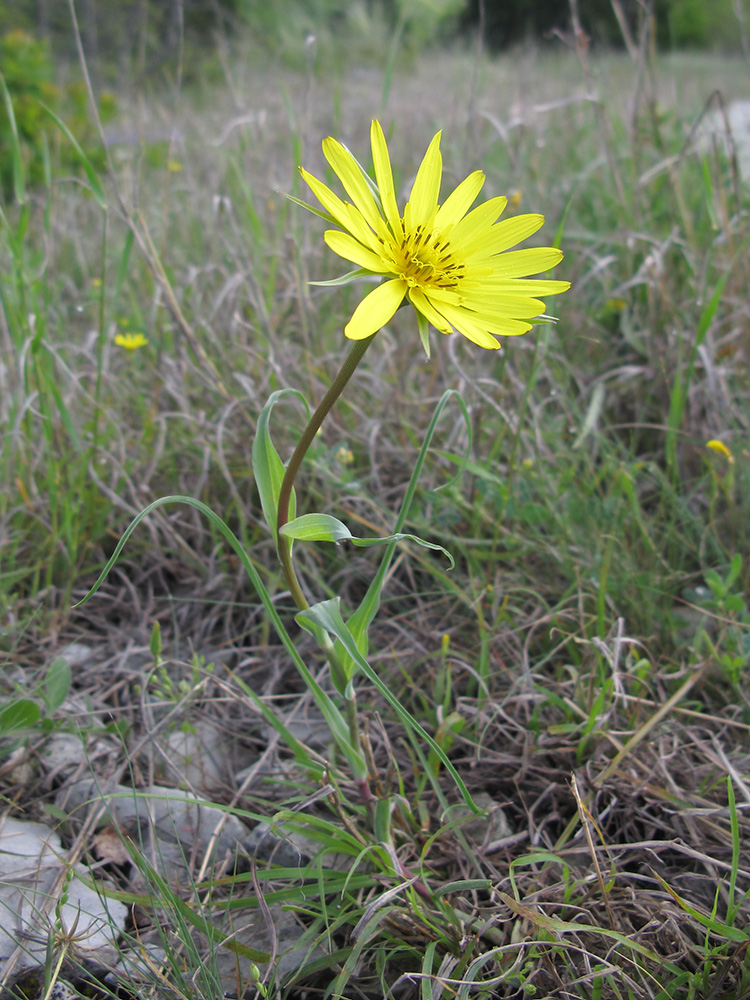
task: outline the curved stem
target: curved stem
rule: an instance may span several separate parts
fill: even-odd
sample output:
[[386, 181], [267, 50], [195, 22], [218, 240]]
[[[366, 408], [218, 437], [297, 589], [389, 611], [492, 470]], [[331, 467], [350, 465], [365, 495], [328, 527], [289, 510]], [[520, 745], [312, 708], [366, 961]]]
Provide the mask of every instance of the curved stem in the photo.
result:
[[305, 610], [310, 606], [303, 593], [293, 565], [292, 556], [292, 541], [281, 534], [280, 529], [289, 521], [289, 506], [294, 482], [302, 462], [319, 428], [356, 369], [374, 337], [355, 342], [335, 378], [305, 428], [286, 468], [279, 495], [277, 513], [277, 548], [286, 582], [295, 603], [300, 610]]
[[[286, 582], [292, 597], [300, 610], [306, 610], [310, 606], [303, 592], [296, 574], [292, 557], [292, 540], [281, 534], [281, 528], [289, 521], [289, 508], [294, 481], [307, 451], [322, 423], [350, 379], [373, 339], [374, 335], [364, 340], [355, 342], [336, 376], [306, 426], [287, 466], [280, 490], [277, 511], [277, 549]], [[358, 747], [360, 742], [355, 692], [352, 686], [346, 683], [346, 677], [329, 636], [324, 632], [322, 646], [329, 663], [334, 684], [344, 697], [346, 717], [349, 729], [349, 738], [353, 747]], [[362, 792], [369, 809], [369, 788], [365, 780], [366, 793]]]

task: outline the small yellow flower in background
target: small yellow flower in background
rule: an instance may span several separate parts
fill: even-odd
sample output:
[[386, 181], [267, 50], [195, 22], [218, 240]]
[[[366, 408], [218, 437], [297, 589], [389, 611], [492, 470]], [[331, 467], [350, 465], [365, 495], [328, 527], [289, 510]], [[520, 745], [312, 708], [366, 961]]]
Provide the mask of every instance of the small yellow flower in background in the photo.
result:
[[605, 308], [614, 312], [621, 312], [627, 307], [627, 303], [625, 299], [618, 297], [613, 297], [606, 300], [605, 304]]
[[146, 345], [148, 342], [144, 335], [140, 333], [115, 334], [114, 341], [115, 344], [129, 351], [133, 351]]
[[733, 455], [729, 448], [722, 442], [716, 439], [713, 439], [706, 442], [706, 447], [714, 451], [715, 452], [724, 456], [730, 464], [734, 464], [735, 460]]
[[555, 248], [510, 249], [539, 230], [545, 219], [540, 215], [528, 215], [497, 221], [507, 204], [506, 197], [493, 198], [469, 212], [484, 184], [485, 176], [479, 169], [468, 176], [440, 205], [439, 201], [442, 175], [441, 131], [433, 137], [418, 171], [403, 213], [398, 209], [386, 139], [378, 121], [372, 121], [371, 144], [376, 184], [369, 178], [346, 147], [330, 137], [323, 141], [323, 152], [353, 203], [345, 202], [316, 178], [300, 167], [301, 174], [326, 211], [311, 210], [344, 231], [326, 230], [325, 242], [338, 255], [359, 265], [359, 269], [332, 283], [336, 284], [371, 275], [386, 279], [361, 301], [345, 329], [345, 335], [352, 340], [365, 340], [386, 325], [406, 299], [416, 310], [422, 344], [429, 357], [428, 323], [446, 335], [456, 331], [482, 348], [499, 349], [496, 337], [522, 335], [530, 330], [534, 319], [543, 317], [545, 305], [537, 296], [555, 295], [569, 289], [569, 281], [527, 279], [559, 264], [563, 253]]
[[341, 446], [337, 451], [335, 457], [338, 462], [343, 465], [351, 465], [354, 461], [354, 455], [351, 450], [343, 446]]
[[179, 161], [170, 158], [167, 162], [167, 168], [169, 172], [174, 173], [179, 173], [183, 171], [183, 164]]

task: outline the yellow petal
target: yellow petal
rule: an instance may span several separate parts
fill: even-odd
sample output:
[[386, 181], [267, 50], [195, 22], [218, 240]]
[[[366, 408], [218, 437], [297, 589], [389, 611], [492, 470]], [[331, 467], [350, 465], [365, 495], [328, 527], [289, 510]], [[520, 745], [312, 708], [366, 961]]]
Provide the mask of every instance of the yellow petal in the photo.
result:
[[500, 313], [493, 313], [489, 311], [472, 311], [469, 315], [472, 321], [495, 336], [520, 336], [532, 329], [533, 321], [539, 314], [528, 318], [532, 322], [527, 322], [524, 318], [512, 316], [505, 316]]
[[431, 142], [419, 167], [404, 213], [404, 223], [407, 231], [413, 231], [419, 225], [426, 225], [430, 223], [437, 207], [442, 175], [442, 158], [439, 147], [442, 132], [438, 132]]
[[115, 344], [124, 348], [129, 351], [133, 351], [146, 345], [148, 341], [142, 333], [128, 333], [115, 335], [114, 340]]
[[528, 323], [521, 320], [511, 319], [502, 319], [487, 323], [487, 328], [494, 336], [517, 336], [524, 335], [532, 329], [534, 323]]
[[464, 297], [457, 290], [435, 286], [430, 286], [425, 289], [425, 293], [429, 296], [431, 302], [434, 304], [446, 302], [456, 306], [461, 306]]
[[540, 297], [559, 294], [568, 290], [571, 282], [559, 280], [531, 279], [527, 280], [501, 278], [475, 282], [468, 280], [462, 283], [462, 290], [466, 293], [478, 291], [488, 297], [498, 294], [525, 295]]
[[435, 219], [435, 227], [440, 230], [449, 225], [453, 225], [463, 218], [475, 200], [484, 185], [485, 176], [482, 171], [477, 170], [471, 174], [460, 184], [454, 190], [440, 207]]
[[724, 456], [730, 464], [734, 464], [735, 460], [731, 451], [724, 443], [717, 439], [712, 439], [706, 442], [706, 447]]
[[494, 350], [499, 349], [500, 345], [488, 331], [475, 321], [471, 315], [464, 310], [447, 305], [440, 308], [446, 317], [458, 332], [477, 345], [486, 349]]
[[343, 233], [336, 230], [327, 230], [324, 235], [324, 239], [329, 248], [340, 256], [376, 273], [385, 273], [387, 269], [381, 257], [362, 245], [359, 241], [347, 233]]
[[490, 239], [493, 231], [490, 227], [497, 220], [507, 204], [507, 200], [503, 197], [496, 197], [489, 200], [476, 208], [467, 215], [456, 225], [451, 234], [451, 242], [457, 245], [461, 243], [461, 253], [465, 246], [471, 246], [476, 240], [485, 241]]
[[347, 338], [355, 340], [363, 340], [380, 330], [393, 316], [403, 300], [407, 289], [406, 282], [401, 279], [393, 279], [380, 285], [367, 295], [357, 307], [344, 332]]
[[472, 296], [464, 295], [464, 303], [465, 307], [475, 313], [493, 317], [498, 317], [514, 319], [528, 319], [536, 317], [544, 312], [544, 303], [537, 299], [522, 296], [508, 295], [484, 295], [480, 293]]
[[341, 181], [344, 188], [347, 192], [355, 205], [372, 228], [377, 230], [382, 222], [375, 200], [361, 171], [355, 159], [347, 148], [333, 138], [329, 137], [324, 140], [322, 145], [324, 154], [329, 163]]
[[333, 191], [303, 168], [299, 167], [300, 174], [311, 189], [318, 200], [330, 215], [344, 228], [348, 228], [348, 211], [345, 205]]
[[417, 310], [440, 332], [447, 334], [453, 333], [452, 328], [447, 321], [433, 305], [421, 289], [417, 288], [409, 289], [409, 299]]
[[495, 255], [505, 251], [518, 244], [536, 232], [544, 224], [544, 216], [536, 215], [524, 215], [511, 218], [498, 223], [493, 227], [491, 233], [482, 236], [481, 240], [472, 241], [471, 245], [466, 245], [465, 252], [469, 255], [473, 252], [483, 255]]
[[493, 258], [495, 273], [498, 277], [505, 278], [524, 277], [544, 272], [557, 265], [562, 259], [563, 255], [561, 251], [555, 248], [528, 248], [504, 253]]
[[375, 174], [384, 213], [394, 235], [400, 230], [400, 215], [395, 195], [390, 159], [384, 134], [380, 123], [374, 119], [371, 126], [371, 144]]
[[342, 228], [350, 232], [362, 243], [373, 248], [377, 248], [378, 244], [377, 238], [361, 213], [356, 207], [344, 202], [323, 183], [300, 167], [300, 172], [306, 182], [322, 205]]

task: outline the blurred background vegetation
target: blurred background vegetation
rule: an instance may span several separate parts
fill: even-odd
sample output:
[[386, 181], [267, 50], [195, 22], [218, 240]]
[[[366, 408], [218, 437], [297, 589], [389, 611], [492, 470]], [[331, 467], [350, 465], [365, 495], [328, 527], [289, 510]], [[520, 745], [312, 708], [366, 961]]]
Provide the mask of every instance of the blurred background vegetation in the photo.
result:
[[[104, 83], [127, 83], [128, 79], [142, 79], [172, 66], [179, 52], [183, 52], [180, 71], [188, 80], [201, 54], [216, 58], [216, 41], [231, 39], [254, 54], [269, 53], [269, 58], [295, 61], [304, 58], [306, 43], [313, 34], [319, 47], [348, 38], [359, 42], [347, 56], [359, 63], [369, 54], [373, 61], [381, 61], [384, 49], [397, 29], [401, 47], [422, 48], [425, 44], [470, 41], [480, 28], [487, 47], [494, 51], [529, 42], [548, 44], [571, 29], [571, 8], [577, 11], [581, 27], [594, 45], [622, 48], [624, 32], [639, 38], [644, 19], [651, 20], [651, 36], [661, 50], [693, 48], [738, 52], [746, 47], [745, 23], [750, 12], [750, 0], [590, 0], [454, 0], [125, 0], [104, 4], [91, 0], [77, 0], [75, 6], [91, 71]], [[69, 0], [1, 0], [0, 21], [6, 32], [19, 29], [47, 40], [54, 58], [74, 59]], [[343, 58], [344, 49], [335, 45], [336, 59]]]
[[147, 85], [197, 85], [223, 80], [228, 66], [234, 58], [300, 70], [329, 65], [338, 71], [373, 66], [392, 67], [394, 59], [406, 64], [429, 46], [470, 46], [478, 39], [491, 54], [529, 45], [544, 48], [564, 44], [614, 50], [634, 47], [633, 39], [648, 39], [653, 50], [700, 50], [750, 55], [746, 29], [750, 0], [491, 0], [122, 0], [104, 5], [94, 0], [0, 0], [0, 73], [12, 100], [15, 126], [9, 120], [6, 103], [0, 100], [0, 192], [7, 198], [12, 186], [14, 133], [17, 129], [24, 155], [27, 180], [34, 186], [44, 178], [49, 142], [57, 142], [56, 163], [71, 158], [41, 103], [60, 117], [97, 167], [103, 166], [103, 150], [90, 125], [72, 21], [75, 12], [89, 71], [100, 98], [99, 117], [106, 124], [117, 113], [116, 93], [124, 96]]

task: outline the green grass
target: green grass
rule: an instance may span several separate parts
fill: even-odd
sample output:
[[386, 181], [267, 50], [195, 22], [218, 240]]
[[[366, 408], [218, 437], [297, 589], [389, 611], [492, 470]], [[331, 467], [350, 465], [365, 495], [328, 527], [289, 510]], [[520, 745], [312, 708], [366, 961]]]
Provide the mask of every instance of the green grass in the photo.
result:
[[[246, 740], [256, 740], [257, 713], [280, 714], [300, 688], [235, 554], [217, 527], [192, 507], [160, 506], [139, 526], [97, 598], [74, 612], [135, 514], [162, 495], [187, 494], [216, 510], [238, 536], [272, 596], [283, 586], [249, 464], [256, 421], [270, 393], [292, 386], [317, 403], [341, 361], [344, 325], [358, 299], [358, 288], [322, 289], [307, 283], [341, 273], [322, 241], [322, 225], [283, 198], [301, 191], [297, 163], [325, 177], [319, 141], [332, 132], [363, 157], [370, 117], [379, 116], [389, 135], [398, 189], [407, 186], [435, 129], [443, 127], [446, 174], [453, 183], [478, 166], [487, 172], [486, 196], [517, 193], [518, 209], [546, 215], [542, 241], [561, 245], [572, 290], [550, 305], [560, 320], [507, 343], [498, 357], [436, 334], [428, 364], [406, 309], [379, 336], [301, 470], [297, 511], [326, 511], [346, 522], [355, 535], [390, 533], [425, 432], [444, 390], [459, 389], [471, 415], [472, 447], [458, 406], [442, 412], [406, 530], [450, 549], [458, 563], [451, 573], [441, 555], [411, 546], [398, 551], [371, 639], [370, 662], [405, 709], [428, 730], [470, 787], [503, 803], [521, 840], [484, 854], [452, 812], [460, 797], [440, 760], [366, 683], [359, 693], [380, 806], [373, 830], [343, 765], [289, 738], [299, 769], [266, 794], [241, 790], [217, 800], [348, 856], [342, 872], [315, 856], [306, 868], [202, 877], [180, 897], [140, 865], [150, 892], [128, 897], [144, 913], [164, 913], [161, 943], [171, 957], [172, 987], [151, 970], [158, 995], [206, 996], [217, 988], [215, 966], [203, 962], [190, 928], [202, 927], [212, 955], [220, 945], [208, 913], [227, 921], [255, 907], [282, 902], [299, 913], [318, 986], [329, 996], [577, 997], [676, 1000], [747, 996], [747, 823], [748, 641], [748, 299], [748, 192], [719, 148], [698, 150], [686, 141], [712, 90], [738, 97], [744, 77], [740, 62], [699, 55], [659, 57], [647, 72], [619, 55], [592, 56], [588, 78], [572, 53], [531, 51], [492, 62], [463, 53], [427, 54], [384, 75], [376, 69], [259, 72], [245, 59], [232, 64], [232, 86], [133, 101], [122, 128], [180, 134], [165, 155], [151, 144], [113, 146], [111, 176], [51, 177], [42, 189], [18, 188], [0, 220], [0, 418], [0, 636], [8, 677], [2, 692], [12, 739], [92, 723], [46, 692], [44, 670], [58, 644], [76, 637], [108, 644], [112, 682], [74, 673], [71, 684], [121, 734], [144, 747], [143, 678], [118, 657], [128, 642], [145, 651], [158, 620], [188, 720], [230, 717]], [[300, 564], [320, 600], [338, 593], [350, 608], [363, 597], [375, 567], [370, 550], [305, 546]], [[262, 665], [260, 681], [238, 668], [197, 678], [189, 650], [224, 646]], [[303, 408], [289, 396], [273, 411], [274, 439], [285, 460], [304, 424]], [[143, 332], [149, 345], [130, 355], [112, 342], [117, 331]], [[262, 973], [269, 995], [297, 995], [270, 964]], [[34, 796], [9, 784], [2, 794], [22, 809]], [[718, 437], [733, 451], [734, 464], [705, 445]], [[305, 663], [320, 666], [306, 636], [300, 646]], [[290, 601], [275, 602], [292, 633]], [[318, 813], [300, 807], [324, 790]], [[404, 885], [404, 869], [429, 893]]]

